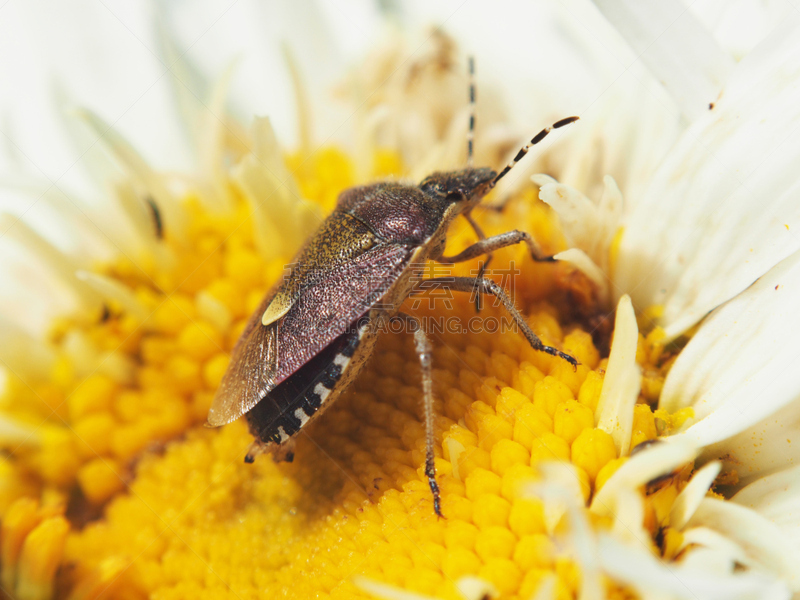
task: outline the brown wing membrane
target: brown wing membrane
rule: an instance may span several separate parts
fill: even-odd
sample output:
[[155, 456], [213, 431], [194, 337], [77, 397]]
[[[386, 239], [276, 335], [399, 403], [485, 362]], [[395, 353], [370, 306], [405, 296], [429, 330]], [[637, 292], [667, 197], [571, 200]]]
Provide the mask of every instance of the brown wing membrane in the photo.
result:
[[278, 343], [279, 321], [265, 327], [260, 325], [250, 328], [249, 334], [238, 342], [231, 358], [231, 365], [226, 372], [217, 391], [208, 415], [208, 423], [213, 426], [220, 426], [232, 422], [254, 407], [266, 391], [272, 389], [276, 385], [275, 378], [278, 371]]
[[302, 279], [298, 296], [285, 316], [267, 326], [261, 324], [262, 314], [280, 286], [269, 293], [251, 318], [233, 352], [230, 364], [209, 411], [208, 424], [218, 426], [231, 422], [250, 410], [276, 386], [295, 372], [345, 331], [353, 321], [373, 307], [402, 273], [412, 249], [398, 245], [379, 244], [350, 259], [331, 268], [320, 267], [316, 272], [308, 272]]

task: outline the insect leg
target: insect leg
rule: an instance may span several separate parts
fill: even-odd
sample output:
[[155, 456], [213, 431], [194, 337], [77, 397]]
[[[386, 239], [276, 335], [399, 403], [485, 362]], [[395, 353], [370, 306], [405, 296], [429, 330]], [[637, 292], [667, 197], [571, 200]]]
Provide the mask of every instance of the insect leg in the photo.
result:
[[579, 363], [576, 359], [569, 355], [564, 353], [553, 347], [545, 345], [531, 329], [512, 301], [498, 284], [492, 280], [487, 278], [455, 277], [430, 278], [425, 281], [435, 281], [443, 287], [460, 292], [470, 292], [477, 291], [482, 294], [492, 295], [498, 298], [515, 322], [532, 347], [536, 350], [561, 358], [569, 363], [576, 369]]
[[533, 240], [531, 235], [526, 232], [516, 230], [515, 230], [483, 239], [468, 247], [457, 255], [450, 257], [444, 257], [438, 258], [439, 262], [448, 263], [456, 263], [466, 261], [488, 253], [491, 257], [492, 252], [501, 248], [517, 244], [523, 242], [527, 245], [533, 260], [539, 262], [555, 262], [554, 256], [547, 256], [543, 255]]
[[[478, 237], [479, 241], [485, 240], [486, 236], [479, 224], [475, 221], [470, 212], [465, 212], [463, 215], [475, 232]], [[493, 259], [493, 256], [490, 252], [486, 257], [485, 261], [482, 263], [479, 270], [478, 277], [483, 277], [487, 267]], [[479, 313], [481, 309], [481, 295], [476, 295], [475, 300], [475, 310]]]
[[432, 370], [432, 345], [420, 322], [416, 317], [403, 313], [399, 313], [392, 318], [405, 320], [409, 324], [414, 335], [415, 348], [420, 362], [423, 393], [425, 427], [426, 431], [426, 451], [425, 472], [433, 497], [434, 511], [439, 517], [443, 517], [441, 510], [440, 491], [436, 480], [434, 456], [434, 416]]

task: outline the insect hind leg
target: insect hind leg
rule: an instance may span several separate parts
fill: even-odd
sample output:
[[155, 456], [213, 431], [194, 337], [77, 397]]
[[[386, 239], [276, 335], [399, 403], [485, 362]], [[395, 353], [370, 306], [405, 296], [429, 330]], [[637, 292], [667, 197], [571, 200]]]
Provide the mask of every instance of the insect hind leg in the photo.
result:
[[441, 510], [440, 490], [436, 480], [434, 446], [435, 439], [432, 370], [432, 345], [420, 322], [416, 317], [403, 313], [399, 313], [392, 318], [403, 320], [409, 324], [414, 336], [415, 349], [420, 362], [423, 393], [424, 416], [426, 435], [426, 451], [425, 472], [433, 497], [434, 510], [438, 517], [443, 517]]

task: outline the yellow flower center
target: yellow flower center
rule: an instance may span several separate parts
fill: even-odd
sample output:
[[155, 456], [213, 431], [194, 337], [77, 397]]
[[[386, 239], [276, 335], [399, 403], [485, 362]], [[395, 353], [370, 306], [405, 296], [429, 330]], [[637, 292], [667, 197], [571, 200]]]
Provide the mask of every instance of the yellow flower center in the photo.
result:
[[[532, 350], [520, 334], [501, 326], [508, 318], [488, 301], [477, 319], [474, 304], [466, 297], [409, 300], [418, 314], [445, 326], [433, 335], [438, 474], [444, 519], [436, 518], [423, 470], [425, 443], [418, 362], [409, 335], [384, 335], [365, 373], [323, 417], [301, 432], [294, 463], [277, 465], [264, 456], [251, 466], [242, 461], [251, 438], [241, 420], [218, 431], [201, 427], [242, 325], [291, 257], [264, 261], [253, 238], [249, 207], [231, 185], [233, 212], [221, 215], [204, 209], [200, 197], [185, 198], [190, 216], [187, 241], [164, 240], [176, 260], [144, 271], [123, 259], [99, 271], [128, 288], [144, 312], [143, 320], [118, 299], [107, 302], [105, 312], [57, 322], [51, 337], [61, 353], [47, 381], [10, 380], [3, 412], [40, 429], [2, 465], [2, 584], [28, 598], [48, 598], [59, 566], [58, 585], [77, 599], [107, 596], [170, 598], [365, 597], [352, 578], [357, 575], [443, 598], [459, 598], [454, 584], [464, 575], [476, 575], [491, 583], [504, 598], [529, 598], [548, 574], [556, 574], [559, 599], [573, 597], [581, 581], [580, 567], [556, 542], [563, 527], [528, 489], [544, 478], [538, 466], [546, 461], [570, 461], [586, 502], [623, 463], [609, 434], [594, 425], [606, 364], [592, 338], [593, 329], [575, 319], [592, 291], [582, 277], [564, 267], [532, 263], [523, 247], [497, 251], [488, 274], [509, 288], [541, 340], [576, 357], [582, 363], [575, 372], [566, 362]], [[690, 415], [652, 413], [674, 351], [665, 350], [660, 330], [646, 324], [655, 314], [642, 315], [637, 361], [643, 368], [642, 393], [635, 410], [631, 447], [670, 431]], [[329, 212], [339, 192], [354, 183], [349, 158], [328, 148], [311, 157], [289, 157], [303, 195]], [[514, 200], [503, 214], [483, 210], [478, 217], [488, 235], [519, 228], [531, 232], [546, 250], [557, 251], [561, 240], [548, 208], [531, 191]], [[646, 491], [646, 524], [656, 553], [672, 557], [680, 544], [680, 534], [669, 529], [669, 507], [688, 476], [687, 472]], [[400, 160], [390, 152], [375, 156], [375, 173], [382, 176], [400, 171]], [[458, 222], [451, 233], [448, 250], [459, 250], [475, 239], [470, 229]], [[448, 270], [453, 275], [476, 274], [477, 260]], [[594, 528], [610, 528], [606, 518], [590, 517]], [[607, 582], [609, 596], [625, 597], [624, 591]], [[439, 276], [445, 267], [430, 267]]]

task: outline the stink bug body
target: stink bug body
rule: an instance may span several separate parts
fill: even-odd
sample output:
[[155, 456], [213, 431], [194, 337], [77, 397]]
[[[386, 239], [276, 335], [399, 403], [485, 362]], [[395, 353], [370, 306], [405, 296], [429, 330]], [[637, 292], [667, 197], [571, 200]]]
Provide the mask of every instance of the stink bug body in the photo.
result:
[[[389, 319], [404, 319], [414, 333], [415, 345], [421, 365], [427, 439], [426, 468], [437, 514], [441, 515], [433, 458], [433, 401], [431, 371], [431, 343], [415, 317], [399, 312], [399, 306], [415, 289], [412, 266], [430, 260], [451, 263], [466, 261], [510, 245], [526, 242], [535, 260], [553, 260], [539, 254], [529, 234], [517, 230], [486, 238], [469, 213], [525, 153], [551, 130], [546, 127], [498, 174], [490, 168], [473, 168], [430, 175], [418, 185], [380, 183], [347, 189], [340, 195], [336, 207], [295, 258], [289, 275], [268, 293], [247, 324], [237, 344], [207, 417], [211, 426], [221, 426], [244, 415], [255, 439], [245, 459], [251, 463], [258, 454], [270, 451], [276, 460], [292, 460], [295, 435], [336, 399], [358, 373], [372, 352], [379, 328]], [[534, 348], [578, 365], [574, 358], [544, 344], [536, 336], [499, 285], [487, 278], [454, 277], [434, 279], [441, 286], [457, 291], [493, 295], [499, 299]], [[443, 257], [448, 227], [457, 216], [466, 216], [480, 240], [455, 256]], [[573, 117], [556, 122], [551, 128], [561, 127], [578, 119]], [[468, 154], [471, 160], [472, 138], [470, 134]]]

